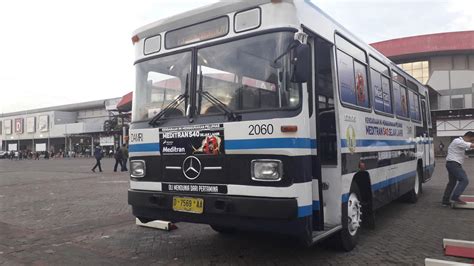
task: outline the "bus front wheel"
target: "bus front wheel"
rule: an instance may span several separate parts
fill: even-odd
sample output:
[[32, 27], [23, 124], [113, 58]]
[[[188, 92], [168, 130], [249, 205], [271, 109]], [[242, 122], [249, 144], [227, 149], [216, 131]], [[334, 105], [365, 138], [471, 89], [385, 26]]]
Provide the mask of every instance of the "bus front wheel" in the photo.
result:
[[352, 183], [349, 195], [349, 197], [342, 214], [343, 219], [342, 226], [342, 230], [338, 232], [337, 240], [338, 246], [343, 250], [347, 251], [351, 251], [356, 245], [358, 241], [360, 231], [362, 222], [362, 203], [359, 189], [356, 183]]

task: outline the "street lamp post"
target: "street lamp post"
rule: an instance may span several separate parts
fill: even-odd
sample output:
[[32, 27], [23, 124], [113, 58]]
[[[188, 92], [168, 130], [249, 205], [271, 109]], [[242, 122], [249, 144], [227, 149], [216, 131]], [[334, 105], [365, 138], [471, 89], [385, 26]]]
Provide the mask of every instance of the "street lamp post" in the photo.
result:
[[67, 157], [65, 156], [66, 154], [68, 149], [67, 140], [67, 124], [65, 124], [65, 144], [64, 153], [64, 157]]

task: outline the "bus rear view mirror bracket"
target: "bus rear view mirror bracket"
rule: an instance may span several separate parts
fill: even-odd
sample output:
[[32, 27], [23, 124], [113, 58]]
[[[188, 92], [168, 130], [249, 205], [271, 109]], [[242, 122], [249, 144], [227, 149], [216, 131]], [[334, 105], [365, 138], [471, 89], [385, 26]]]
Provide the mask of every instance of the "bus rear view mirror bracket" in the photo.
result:
[[310, 54], [310, 48], [308, 44], [298, 44], [293, 50], [291, 54], [291, 61], [292, 67], [291, 82], [300, 83], [308, 82], [307, 81], [310, 74], [311, 69]]

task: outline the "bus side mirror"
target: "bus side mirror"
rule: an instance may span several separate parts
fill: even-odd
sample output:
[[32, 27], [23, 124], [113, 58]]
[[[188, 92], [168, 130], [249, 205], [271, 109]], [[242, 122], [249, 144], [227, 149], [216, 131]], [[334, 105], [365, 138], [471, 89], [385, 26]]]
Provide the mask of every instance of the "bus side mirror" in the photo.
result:
[[311, 71], [310, 48], [308, 44], [300, 44], [294, 48], [292, 52], [291, 60], [292, 68], [291, 82], [300, 83], [308, 82], [307, 81], [310, 76]]

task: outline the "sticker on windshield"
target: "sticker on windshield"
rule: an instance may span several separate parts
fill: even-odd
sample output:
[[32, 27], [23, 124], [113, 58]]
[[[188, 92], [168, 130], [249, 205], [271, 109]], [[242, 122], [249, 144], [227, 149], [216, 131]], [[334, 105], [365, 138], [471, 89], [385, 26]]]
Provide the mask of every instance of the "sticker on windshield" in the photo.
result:
[[224, 133], [223, 124], [210, 124], [206, 125], [199, 125], [175, 127], [163, 128], [159, 129], [161, 155], [190, 155], [194, 154], [215, 155], [224, 154]]

